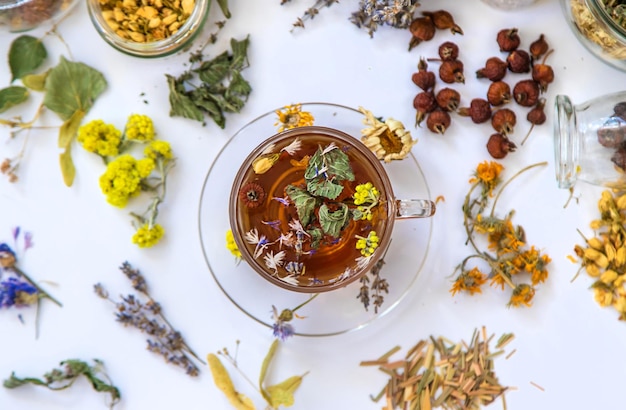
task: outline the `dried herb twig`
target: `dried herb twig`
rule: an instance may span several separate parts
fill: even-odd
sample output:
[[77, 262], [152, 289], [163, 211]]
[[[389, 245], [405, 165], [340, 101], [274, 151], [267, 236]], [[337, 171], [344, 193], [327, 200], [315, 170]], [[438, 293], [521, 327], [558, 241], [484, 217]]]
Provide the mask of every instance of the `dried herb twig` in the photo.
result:
[[43, 379], [29, 377], [23, 378], [18, 378], [13, 371], [11, 375], [3, 384], [5, 388], [11, 389], [30, 384], [38, 386], [42, 386], [54, 391], [67, 389], [72, 386], [75, 381], [82, 376], [88, 379], [95, 391], [109, 394], [111, 401], [108, 407], [113, 408], [121, 399], [121, 395], [118, 388], [112, 385], [107, 375], [104, 371], [104, 363], [100, 360], [94, 358], [94, 365], [91, 365], [86, 362], [75, 359], [71, 359], [60, 362], [62, 369], [55, 369], [43, 375]]

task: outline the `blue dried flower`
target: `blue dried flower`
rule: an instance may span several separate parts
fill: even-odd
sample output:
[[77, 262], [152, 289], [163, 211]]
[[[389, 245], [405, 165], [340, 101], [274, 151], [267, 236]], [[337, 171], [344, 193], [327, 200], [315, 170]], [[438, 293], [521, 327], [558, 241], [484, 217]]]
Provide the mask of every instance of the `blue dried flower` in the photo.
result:
[[14, 266], [17, 260], [15, 253], [10, 246], [5, 243], [0, 243], [0, 267], [5, 268]]
[[32, 304], [37, 299], [30, 297], [37, 294], [37, 289], [29, 283], [14, 277], [12, 277], [7, 280], [0, 283], [0, 308], [5, 307], [17, 306], [18, 307]]
[[279, 315], [277, 310], [275, 306], [272, 306], [273, 312], [273, 317], [275, 321], [273, 325], [273, 335], [278, 338], [284, 341], [291, 336], [295, 335], [295, 330], [293, 326], [289, 322], [293, 319], [294, 315], [292, 310], [288, 309], [284, 309]]

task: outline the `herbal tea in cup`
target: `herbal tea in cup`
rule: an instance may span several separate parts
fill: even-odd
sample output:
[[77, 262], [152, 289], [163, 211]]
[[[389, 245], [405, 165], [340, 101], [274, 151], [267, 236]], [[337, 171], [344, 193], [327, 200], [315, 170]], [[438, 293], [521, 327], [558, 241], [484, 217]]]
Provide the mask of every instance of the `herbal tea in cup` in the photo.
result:
[[250, 153], [237, 173], [230, 196], [229, 213], [232, 232], [243, 259], [261, 276], [282, 288], [309, 293], [323, 292], [343, 287], [364, 275], [381, 259], [390, 242], [395, 218], [430, 217], [435, 213], [435, 205], [431, 200], [419, 199], [400, 200], [395, 199], [390, 181], [381, 163], [365, 145], [353, 137], [335, 129], [316, 126], [296, 128], [274, 135], [261, 144]]

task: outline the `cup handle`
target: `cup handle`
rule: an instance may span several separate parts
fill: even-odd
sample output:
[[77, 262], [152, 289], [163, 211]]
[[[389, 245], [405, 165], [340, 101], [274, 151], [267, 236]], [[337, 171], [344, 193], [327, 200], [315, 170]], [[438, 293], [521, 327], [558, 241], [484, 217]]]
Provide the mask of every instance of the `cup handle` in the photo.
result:
[[422, 218], [429, 217], [435, 214], [436, 210], [436, 206], [434, 202], [430, 200], [420, 199], [408, 199], [406, 200], [396, 200], [395, 204], [396, 206], [396, 218]]

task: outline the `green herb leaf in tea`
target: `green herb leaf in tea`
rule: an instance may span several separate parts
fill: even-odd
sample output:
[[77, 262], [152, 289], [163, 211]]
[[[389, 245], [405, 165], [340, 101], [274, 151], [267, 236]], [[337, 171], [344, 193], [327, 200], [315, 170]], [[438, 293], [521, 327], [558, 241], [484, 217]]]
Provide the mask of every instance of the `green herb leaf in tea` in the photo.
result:
[[295, 204], [299, 220], [303, 226], [307, 226], [312, 219], [317, 202], [317, 199], [310, 194], [305, 190], [289, 184], [285, 189], [286, 194]]
[[334, 182], [334, 180], [328, 180], [321, 177], [316, 178], [307, 182], [307, 189], [311, 194], [324, 197], [333, 200], [337, 198], [343, 190], [343, 186]]
[[335, 211], [331, 211], [329, 207], [325, 204], [321, 205], [319, 211], [319, 216], [320, 224], [324, 233], [336, 238], [340, 236], [342, 229], [348, 224], [350, 217], [349, 207], [345, 204], [341, 203], [339, 209]]
[[41, 40], [37, 38], [27, 35], [21, 35], [13, 41], [9, 50], [8, 60], [12, 75], [12, 82], [23, 77], [23, 76], [31, 73], [39, 67], [47, 57], [47, 52]]
[[336, 147], [327, 146], [324, 150], [320, 147], [310, 159], [304, 177], [309, 180], [325, 175], [329, 177], [333, 177], [338, 181], [353, 181], [355, 177], [350, 164], [349, 157], [342, 151]]
[[10, 86], [0, 90], [0, 113], [1, 113], [16, 105], [20, 104], [28, 99], [29, 93], [27, 88], [19, 86]]

